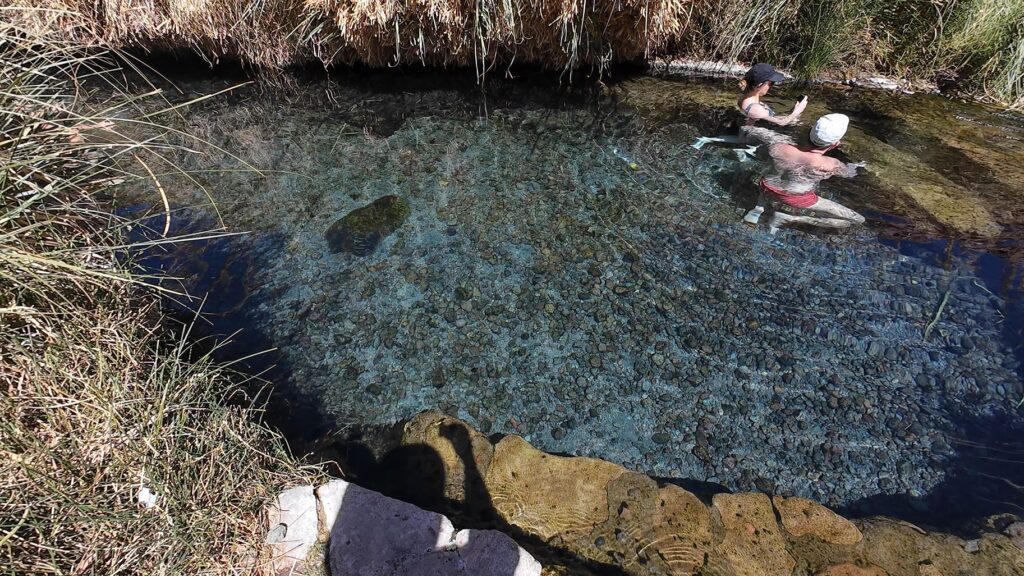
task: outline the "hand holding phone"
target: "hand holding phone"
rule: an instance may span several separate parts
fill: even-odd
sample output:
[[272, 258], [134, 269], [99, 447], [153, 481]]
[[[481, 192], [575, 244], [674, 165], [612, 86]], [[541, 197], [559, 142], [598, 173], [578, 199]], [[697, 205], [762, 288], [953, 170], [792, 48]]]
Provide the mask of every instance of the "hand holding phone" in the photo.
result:
[[808, 101], [808, 96], [804, 95], [797, 101], [794, 107], [793, 112], [794, 115], [798, 115], [803, 112], [807, 105]]

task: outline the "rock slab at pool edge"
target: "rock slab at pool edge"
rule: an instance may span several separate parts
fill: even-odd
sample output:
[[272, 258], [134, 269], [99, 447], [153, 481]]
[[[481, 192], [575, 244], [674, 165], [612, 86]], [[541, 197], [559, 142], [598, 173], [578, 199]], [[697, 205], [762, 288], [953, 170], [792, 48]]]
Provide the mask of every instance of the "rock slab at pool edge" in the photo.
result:
[[963, 574], [993, 576], [1024, 576], [1024, 554], [1006, 534], [985, 534], [979, 539], [976, 553], [967, 551], [962, 539], [946, 534], [929, 533], [907, 523], [887, 518], [871, 518], [851, 521], [808, 499], [772, 498], [760, 493], [717, 494], [710, 508], [691, 493], [673, 484], [664, 484], [620, 466], [591, 458], [557, 456], [540, 451], [518, 436], [505, 436], [494, 444], [463, 421], [431, 410], [418, 415], [405, 425], [402, 444], [432, 450], [442, 462], [445, 472], [463, 481], [444, 484], [444, 497], [465, 506], [482, 507], [464, 499], [486, 499], [498, 519], [573, 557], [612, 565], [629, 575], [700, 576], [789, 576], [796, 574], [844, 576], [959, 576]]
[[456, 530], [448, 518], [336, 478], [315, 489], [310, 486], [294, 487], [282, 493], [268, 511], [271, 529], [267, 539], [271, 547], [273, 573], [277, 576], [315, 574], [325, 559], [313, 556], [319, 543], [327, 542], [329, 571], [332, 576], [492, 576], [540, 576], [542, 567], [530, 554], [518, 546], [509, 536], [494, 530]]
[[297, 574], [302, 572], [310, 551], [317, 541], [319, 521], [317, 500], [312, 486], [298, 486], [282, 491], [268, 510], [268, 522], [270, 530], [266, 539], [271, 548], [271, 569], [274, 574]]

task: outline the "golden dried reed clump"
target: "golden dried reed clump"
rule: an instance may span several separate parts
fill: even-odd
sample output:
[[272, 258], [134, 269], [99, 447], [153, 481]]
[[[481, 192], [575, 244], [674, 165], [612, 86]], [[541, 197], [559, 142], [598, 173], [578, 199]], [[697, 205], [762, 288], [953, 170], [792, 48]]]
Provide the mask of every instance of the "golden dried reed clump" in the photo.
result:
[[[319, 475], [299, 469], [278, 435], [260, 422], [261, 412], [238, 385], [242, 379], [172, 332], [172, 320], [161, 313], [156, 292], [149, 290], [125, 256], [129, 222], [107, 213], [103, 199], [119, 181], [142, 187], [153, 176], [143, 158], [158, 158], [172, 146], [159, 136], [167, 129], [134, 108], [139, 96], [116, 92], [123, 72], [103, 50], [83, 49], [64, 35], [37, 35], [4, 19], [8, 8], [0, 7], [0, 224], [0, 574], [35, 575], [102, 574], [259, 574], [265, 533], [261, 507], [286, 485], [319, 481]], [[95, 111], [76, 100], [82, 78], [106, 83], [113, 94]], [[64, 13], [38, 11], [33, 16], [52, 23]]]
[[555, 69], [604, 68], [608, 63], [667, 55], [727, 62], [767, 61], [805, 77], [828, 75], [882, 75], [916, 80], [957, 79], [962, 90], [1024, 107], [1024, 0], [946, 0], [931, 3], [918, 0], [532, 0], [15, 0], [0, 10], [0, 18], [18, 18], [40, 30], [59, 30], [70, 40], [114, 47], [193, 49], [207, 59], [236, 58], [247, 64], [271, 69], [312, 62], [334, 64], [474, 66], [481, 78], [497, 67], [528, 61]]
[[571, 68], [581, 65], [602, 65], [614, 60], [643, 58], [681, 35], [689, 23], [688, 1], [666, 0], [620, 0], [616, 1], [552, 0], [412, 0], [407, 2], [356, 0], [307, 0], [305, 30], [316, 31], [308, 37], [318, 56], [325, 61], [359, 61], [377, 65], [418, 62], [430, 65], [478, 65], [481, 72], [499, 62], [526, 61]]
[[224, 57], [233, 58], [258, 66], [277, 67], [300, 62], [309, 57], [296, 39], [299, 25], [303, 23], [303, 6], [301, 0], [14, 0], [0, 13], [0, 17], [42, 34], [58, 31], [68, 40], [84, 44], [99, 44], [110, 48], [177, 49], [192, 49], [212, 62]]
[[82, 41], [99, 41], [112, 46], [140, 46], [148, 49], [194, 47], [207, 58], [236, 57], [251, 64], [270, 67], [312, 61], [330, 64], [362, 62], [377, 66], [416, 63], [432, 65], [476, 65], [481, 73], [499, 62], [529, 61], [554, 67], [601, 66], [615, 60], [643, 58], [683, 35], [691, 21], [692, 0], [164, 0], [18, 0], [17, 5], [40, 9], [19, 14], [39, 28], [58, 28], [71, 38]]

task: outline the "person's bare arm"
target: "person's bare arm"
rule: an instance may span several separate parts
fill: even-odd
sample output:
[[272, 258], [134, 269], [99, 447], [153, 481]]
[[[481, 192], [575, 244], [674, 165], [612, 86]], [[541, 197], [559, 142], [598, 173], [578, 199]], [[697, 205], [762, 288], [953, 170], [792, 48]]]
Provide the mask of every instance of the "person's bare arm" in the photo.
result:
[[771, 146], [777, 144], [784, 144], [795, 145], [795, 141], [790, 137], [766, 128], [754, 126], [744, 126], [740, 128], [740, 134], [744, 141], [753, 144], [763, 144]]
[[769, 123], [783, 126], [788, 125], [799, 120], [800, 116], [807, 105], [807, 99], [803, 97], [794, 107], [793, 111], [789, 115], [772, 116], [769, 109], [765, 105], [758, 103], [750, 107], [747, 114], [748, 117], [757, 120], [762, 120]]
[[851, 163], [844, 163], [838, 160], [835, 160], [833, 168], [831, 170], [831, 175], [846, 178], [850, 178], [855, 177], [858, 173], [858, 168], [862, 168], [866, 166], [865, 162]]
[[799, 120], [799, 115], [788, 114], [790, 115], [778, 116], [769, 116], [767, 115], [757, 119], [773, 124], [784, 126], [791, 124]]

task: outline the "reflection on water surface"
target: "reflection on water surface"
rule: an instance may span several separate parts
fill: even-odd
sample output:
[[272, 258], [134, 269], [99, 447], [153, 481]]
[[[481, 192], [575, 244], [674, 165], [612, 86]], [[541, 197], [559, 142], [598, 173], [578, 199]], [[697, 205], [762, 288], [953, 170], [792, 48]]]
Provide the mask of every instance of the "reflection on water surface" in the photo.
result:
[[[185, 127], [264, 170], [258, 175], [227, 158], [223, 170], [193, 174], [218, 203], [211, 211], [204, 191], [186, 179], [167, 183], [182, 230], [223, 223], [252, 234], [152, 255], [147, 264], [184, 270], [191, 289], [214, 291], [206, 305], [216, 332], [245, 328], [242, 344], [276, 346], [278, 392], [294, 412], [283, 423], [299, 436], [388, 424], [427, 408], [442, 408], [488, 433], [517, 433], [546, 450], [606, 458], [657, 476], [699, 479], [737, 490], [758, 489], [811, 497], [830, 504], [863, 506], [901, 495], [923, 514], [936, 506], [934, 498], [991, 461], [961, 442], [1009, 440], [1021, 421], [1021, 367], [1020, 168], [1022, 124], [985, 110], [929, 98], [813, 91], [809, 119], [827, 107], [854, 115], [854, 128], [841, 154], [869, 161], [869, 175], [850, 183], [827, 182], [824, 193], [869, 216], [869, 226], [840, 234], [744, 228], [739, 219], [753, 201], [757, 163], [739, 163], [729, 150], [689, 148], [694, 137], [726, 124], [734, 96], [724, 86], [641, 78], [618, 83], [600, 98], [564, 97], [525, 82], [492, 86], [484, 109], [478, 91], [419, 79], [405, 87], [374, 87], [373, 80], [307, 87], [293, 99], [250, 93], [229, 102], [208, 101], [185, 112]], [[407, 204], [408, 215], [356, 250], [332, 250], [328, 229], [353, 211], [392, 194]], [[974, 489], [1001, 511], [1020, 505], [1018, 496], [974, 478]], [[942, 505], [945, 516], [982, 513], [973, 501], [960, 511]], [[180, 161], [198, 170], [210, 167], [193, 158]], [[926, 341], [923, 333], [946, 301]]]

